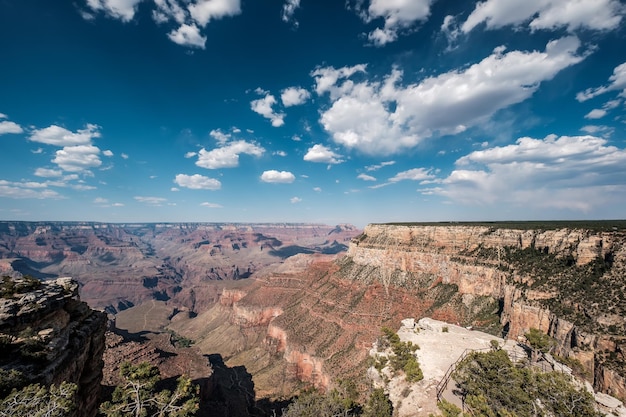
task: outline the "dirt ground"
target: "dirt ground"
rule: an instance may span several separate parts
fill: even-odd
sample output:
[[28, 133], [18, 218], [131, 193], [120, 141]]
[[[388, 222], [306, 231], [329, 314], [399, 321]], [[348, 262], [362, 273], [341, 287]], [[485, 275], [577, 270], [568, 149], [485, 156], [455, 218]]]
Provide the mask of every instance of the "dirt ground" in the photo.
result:
[[[403, 375], [391, 378], [388, 386], [390, 398], [394, 405], [399, 417], [427, 416], [431, 413], [438, 414], [437, 401], [437, 386], [452, 364], [456, 362], [467, 349], [473, 350], [490, 349], [492, 340], [496, 340], [504, 349], [519, 357], [526, 355], [515, 341], [507, 341], [489, 334], [454, 325], [428, 318], [424, 318], [417, 322], [412, 319], [403, 320], [403, 324], [397, 333], [402, 341], [410, 341], [420, 346], [416, 353], [425, 378], [416, 384], [406, 384]], [[444, 398], [449, 401], [461, 406], [459, 398], [452, 394], [453, 380], [443, 394]], [[382, 379], [373, 368], [369, 368], [370, 377], [382, 383]], [[375, 347], [372, 352], [376, 351]]]

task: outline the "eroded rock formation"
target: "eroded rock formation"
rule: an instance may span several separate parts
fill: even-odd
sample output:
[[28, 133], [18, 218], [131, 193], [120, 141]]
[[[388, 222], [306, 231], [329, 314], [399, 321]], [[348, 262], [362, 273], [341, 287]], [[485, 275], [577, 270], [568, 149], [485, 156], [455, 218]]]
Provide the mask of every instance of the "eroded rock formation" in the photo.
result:
[[580, 361], [595, 388], [622, 399], [626, 398], [625, 372], [626, 328], [626, 231], [604, 223], [600, 228], [511, 229], [504, 226], [404, 225], [369, 225], [361, 236], [354, 239], [344, 263], [343, 276], [362, 282], [380, 282], [384, 285], [418, 289], [431, 282], [456, 286], [460, 298], [483, 296], [498, 301], [500, 321], [508, 338], [522, 337], [531, 328], [536, 328], [557, 339], [556, 354]]
[[[91, 309], [78, 297], [78, 284], [70, 278], [61, 278], [42, 282], [24, 277], [11, 279], [6, 278], [3, 282], [3, 296], [0, 300], [0, 333], [3, 353], [0, 362], [0, 366], [4, 374], [14, 371], [9, 385], [17, 388], [32, 383], [48, 385], [66, 381], [78, 384], [76, 416], [95, 416], [98, 408], [103, 363], [102, 358], [105, 345], [104, 338], [107, 318], [105, 314]], [[12, 388], [7, 385], [4, 389]]]
[[561, 357], [579, 361], [586, 378], [599, 390], [625, 399], [624, 368], [626, 297], [624, 290], [626, 263], [626, 234], [623, 230], [570, 228], [541, 229], [528, 227], [516, 229], [489, 225], [371, 225], [351, 242], [347, 254], [334, 260], [321, 257], [299, 256], [288, 259], [282, 267], [234, 290], [223, 289], [221, 302], [194, 319], [176, 321], [176, 330], [200, 341], [202, 349], [221, 352], [231, 365], [244, 365], [253, 374], [261, 395], [280, 395], [284, 378], [299, 379], [320, 387], [330, 386], [336, 379], [361, 375], [371, 343], [379, 336], [381, 326], [396, 327], [404, 317], [428, 317], [482, 329], [512, 338], [522, 337], [531, 328], [537, 328], [553, 337], [557, 343], [555, 353]]

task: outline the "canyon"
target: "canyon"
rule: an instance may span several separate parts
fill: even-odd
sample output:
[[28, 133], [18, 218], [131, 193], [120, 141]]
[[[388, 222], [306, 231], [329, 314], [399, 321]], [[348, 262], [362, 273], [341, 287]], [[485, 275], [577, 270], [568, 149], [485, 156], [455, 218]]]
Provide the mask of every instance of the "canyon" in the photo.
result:
[[[353, 379], [363, 391], [368, 385], [369, 353], [383, 326], [398, 329], [403, 319], [428, 317], [521, 342], [532, 327], [538, 329], [555, 340], [554, 355], [578, 366], [578, 374], [597, 390], [623, 400], [626, 396], [626, 221], [602, 222], [371, 224], [361, 231], [352, 226], [295, 225], [137, 224], [133, 225], [0, 222], [0, 268], [4, 274], [31, 274], [46, 279], [69, 274], [80, 283], [81, 300], [116, 317], [120, 332], [140, 334], [143, 325], [157, 336], [144, 342], [163, 347], [159, 334], [167, 331], [194, 341], [195, 358], [219, 356], [212, 366], [215, 372], [234, 369], [250, 380], [240, 393], [250, 405], [237, 410], [238, 415], [256, 415], [252, 398], [276, 401], [288, 398], [304, 387], [332, 388], [342, 379]], [[110, 343], [111, 349], [124, 344], [119, 341]]]

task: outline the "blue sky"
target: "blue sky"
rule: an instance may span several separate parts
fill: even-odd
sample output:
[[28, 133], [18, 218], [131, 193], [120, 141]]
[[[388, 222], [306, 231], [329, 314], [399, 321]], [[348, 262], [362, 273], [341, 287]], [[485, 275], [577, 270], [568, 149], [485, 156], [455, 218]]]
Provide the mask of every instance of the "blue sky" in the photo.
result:
[[0, 220], [29, 220], [257, 222], [347, 222], [362, 226], [370, 222], [565, 219], [609, 219], [626, 218], [626, 6], [618, 0], [487, 0], [480, 2], [448, 0], [262, 0], [0, 0]]

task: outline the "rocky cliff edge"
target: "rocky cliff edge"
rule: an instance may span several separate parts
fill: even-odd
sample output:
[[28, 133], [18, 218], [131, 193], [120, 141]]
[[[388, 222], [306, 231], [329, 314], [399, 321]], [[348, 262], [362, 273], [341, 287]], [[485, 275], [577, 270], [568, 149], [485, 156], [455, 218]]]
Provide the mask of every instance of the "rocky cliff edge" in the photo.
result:
[[99, 402], [100, 383], [102, 378], [102, 357], [105, 345], [104, 338], [107, 318], [104, 313], [92, 310], [85, 303], [80, 301], [78, 293], [78, 284], [70, 278], [61, 278], [42, 282], [30, 277], [11, 278], [7, 277], [3, 278], [0, 302], [0, 342], [3, 353], [0, 362], [0, 371], [3, 377], [2, 388], [5, 392], [32, 383], [38, 383], [46, 385], [59, 384], [64, 381], [76, 383], [78, 387], [76, 416], [95, 416]]

